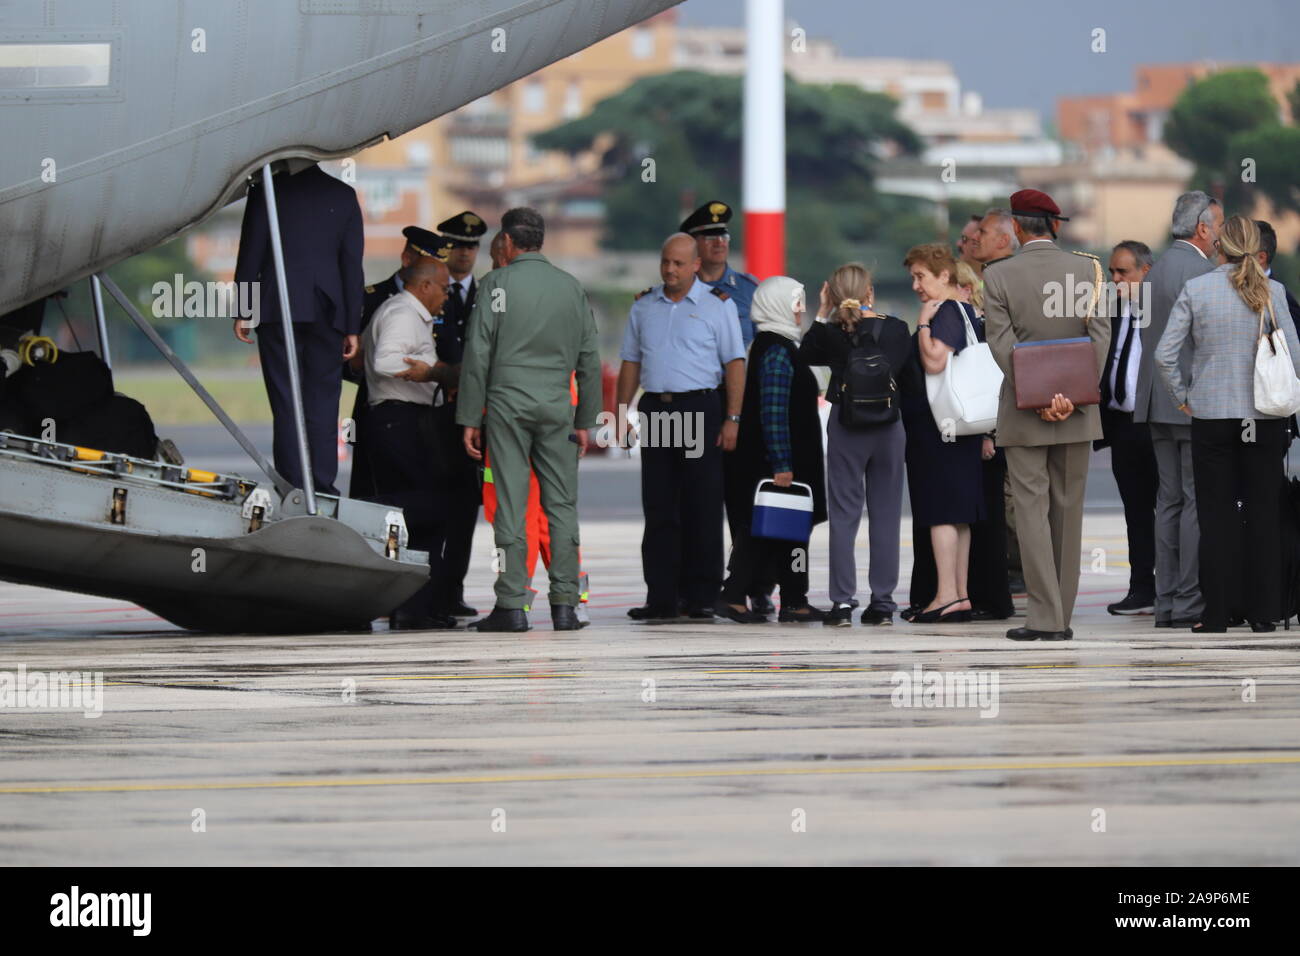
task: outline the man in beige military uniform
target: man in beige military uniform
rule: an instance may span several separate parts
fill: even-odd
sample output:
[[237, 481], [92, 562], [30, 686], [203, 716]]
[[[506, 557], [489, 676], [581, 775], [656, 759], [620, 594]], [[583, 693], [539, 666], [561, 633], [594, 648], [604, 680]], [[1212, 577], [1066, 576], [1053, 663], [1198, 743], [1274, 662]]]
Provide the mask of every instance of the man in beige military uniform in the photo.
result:
[[[1110, 323], [1099, 285], [1101, 277], [1096, 258], [1064, 252], [1055, 243], [1054, 221], [1064, 219], [1053, 199], [1038, 190], [1023, 190], [1010, 197], [1015, 233], [1022, 246], [1018, 254], [985, 270], [986, 337], [994, 357], [1005, 374], [997, 425], [997, 444], [1005, 448], [1028, 596], [1027, 625], [1006, 632], [1012, 640], [1068, 640], [1074, 635], [1070, 623], [1079, 583], [1082, 512], [1091, 442], [1102, 435], [1098, 405], [1076, 408], [1068, 398], [1058, 395], [1051, 406], [1037, 411], [1017, 409], [1011, 350], [1020, 342], [1090, 337], [1099, 369], [1103, 366], [1109, 343]], [[1085, 302], [1092, 303], [1079, 315], [1080, 290], [1096, 290]]]

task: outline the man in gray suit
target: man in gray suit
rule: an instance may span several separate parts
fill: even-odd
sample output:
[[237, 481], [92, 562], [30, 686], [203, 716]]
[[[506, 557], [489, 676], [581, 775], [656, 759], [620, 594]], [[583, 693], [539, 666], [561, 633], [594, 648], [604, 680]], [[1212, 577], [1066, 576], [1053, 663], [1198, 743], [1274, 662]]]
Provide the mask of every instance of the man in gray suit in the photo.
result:
[[[986, 335], [992, 354], [1005, 374], [997, 421], [997, 444], [1005, 448], [1028, 598], [1027, 625], [1006, 632], [1012, 640], [1068, 640], [1074, 635], [1070, 623], [1079, 584], [1083, 501], [1092, 441], [1103, 436], [1097, 405], [1076, 408], [1068, 398], [1058, 395], [1050, 407], [1037, 410], [1017, 410], [1012, 351], [1019, 342], [1090, 337], [1099, 369], [1109, 346], [1110, 323], [1101, 294], [1101, 269], [1097, 258], [1063, 251], [1056, 244], [1054, 222], [1064, 218], [1053, 199], [1038, 190], [1022, 190], [1010, 198], [1019, 253], [985, 271]], [[1081, 315], [1076, 289], [1092, 290]]]
[[[1199, 532], [1192, 464], [1191, 427], [1187, 416], [1176, 407], [1168, 390], [1157, 378], [1153, 357], [1175, 303], [1187, 280], [1212, 271], [1217, 265], [1217, 241], [1225, 217], [1218, 202], [1200, 190], [1182, 194], [1176, 202], [1172, 219], [1173, 242], [1154, 264], [1147, 277], [1151, 292], [1150, 323], [1140, 327], [1142, 344], [1133, 421], [1148, 423], [1157, 465], [1158, 481], [1155, 521], [1155, 627], [1190, 627], [1200, 619], [1203, 603], [1199, 583]], [[1190, 373], [1188, 343], [1179, 357], [1179, 369], [1185, 381]]]

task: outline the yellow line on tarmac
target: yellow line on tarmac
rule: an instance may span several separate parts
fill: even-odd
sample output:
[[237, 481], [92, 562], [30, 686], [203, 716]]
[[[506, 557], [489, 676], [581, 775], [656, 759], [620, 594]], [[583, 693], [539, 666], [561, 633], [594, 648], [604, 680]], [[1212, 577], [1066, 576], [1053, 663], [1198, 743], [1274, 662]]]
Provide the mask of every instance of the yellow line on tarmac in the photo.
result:
[[581, 674], [566, 673], [544, 674], [481, 674], [459, 675], [427, 675], [364, 677], [360, 680], [470, 680], [493, 679], [532, 679], [573, 678], [585, 676]]
[[762, 768], [725, 770], [637, 771], [616, 772], [533, 774], [506, 774], [479, 776], [382, 777], [212, 783], [178, 783], [43, 785], [0, 788], [0, 795], [59, 793], [149, 792], [290, 789], [352, 787], [457, 785], [551, 782], [650, 780], [816, 775], [855, 775], [904, 773], [1122, 769], [1300, 764], [1300, 755], [1269, 757], [1213, 757], [1154, 760], [1071, 761], [969, 764], [922, 764], [879, 766]]

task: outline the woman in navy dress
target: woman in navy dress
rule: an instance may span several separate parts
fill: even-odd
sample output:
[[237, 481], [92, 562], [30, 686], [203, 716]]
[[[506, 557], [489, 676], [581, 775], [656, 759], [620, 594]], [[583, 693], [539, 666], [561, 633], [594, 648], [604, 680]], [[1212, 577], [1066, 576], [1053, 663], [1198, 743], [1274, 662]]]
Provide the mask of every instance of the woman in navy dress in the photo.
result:
[[928, 527], [933, 550], [938, 587], [933, 601], [911, 619], [915, 623], [956, 623], [970, 620], [971, 612], [967, 583], [972, 523], [985, 518], [982, 481], [982, 436], [943, 435], [936, 424], [926, 395], [926, 375], [942, 372], [950, 359], [967, 347], [966, 320], [975, 318], [969, 306], [960, 304], [956, 281], [957, 265], [945, 244], [929, 244], [912, 248], [905, 259], [921, 308], [905, 381], [900, 384], [902, 412], [906, 434], [906, 462], [913, 528]]

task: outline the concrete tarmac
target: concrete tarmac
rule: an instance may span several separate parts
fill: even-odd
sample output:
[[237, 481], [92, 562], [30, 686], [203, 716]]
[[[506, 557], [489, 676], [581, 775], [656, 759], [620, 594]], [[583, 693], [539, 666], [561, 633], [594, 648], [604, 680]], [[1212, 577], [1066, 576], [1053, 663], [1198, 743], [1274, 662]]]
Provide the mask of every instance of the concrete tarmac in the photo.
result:
[[[1111, 618], [1103, 607], [1125, 592], [1123, 521], [1116, 513], [1090, 513], [1085, 521], [1084, 568], [1073, 642], [1017, 645], [1002, 635], [1014, 623], [831, 629], [819, 625], [633, 624], [624, 611], [642, 600], [638, 521], [585, 522], [584, 559], [593, 583], [592, 626], [578, 633], [552, 633], [544, 606], [526, 635], [479, 635], [472, 631], [278, 637], [189, 634], [125, 603], [0, 583], [0, 671], [103, 671], [103, 714], [7, 707], [0, 713], [0, 862], [8, 865], [407, 864], [949, 864], [1296, 865], [1300, 854], [1300, 630], [1259, 635], [1241, 629], [1213, 637], [1153, 628], [1151, 618]], [[481, 610], [491, 607], [490, 532], [480, 525], [468, 595]], [[813, 600], [826, 606], [825, 525], [812, 541]], [[904, 586], [910, 559], [910, 531], [904, 526]]]

